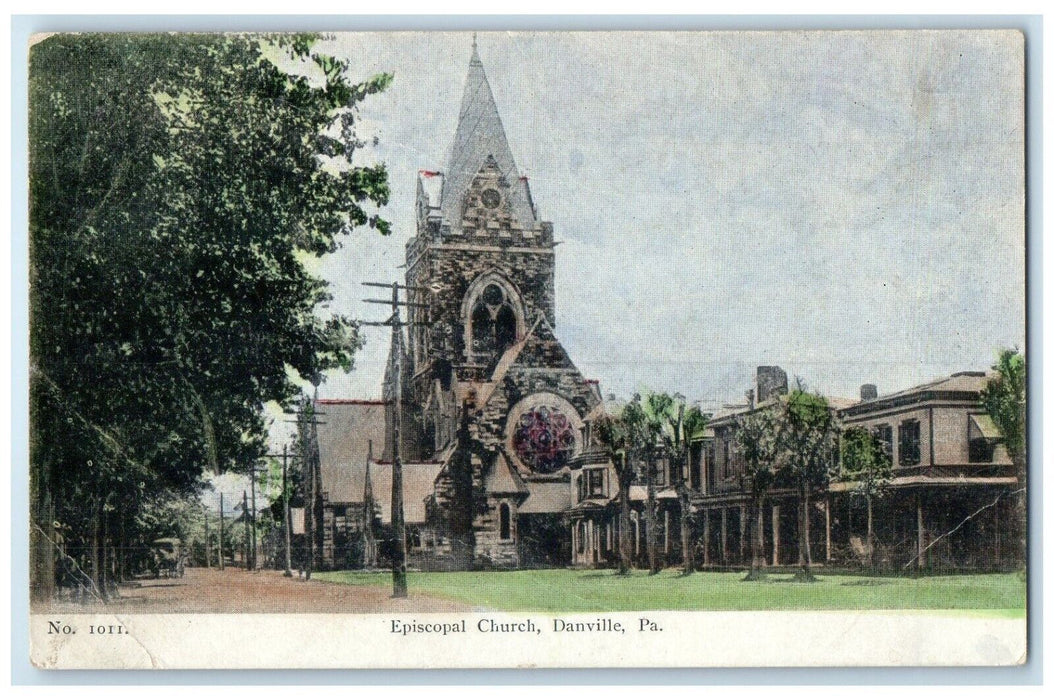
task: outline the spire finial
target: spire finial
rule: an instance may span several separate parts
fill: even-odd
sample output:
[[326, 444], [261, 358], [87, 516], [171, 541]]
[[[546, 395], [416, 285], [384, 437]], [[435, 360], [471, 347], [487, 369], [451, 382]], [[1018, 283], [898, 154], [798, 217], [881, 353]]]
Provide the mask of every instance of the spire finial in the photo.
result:
[[477, 66], [482, 66], [482, 63], [478, 53], [477, 34], [476, 32], [473, 32], [472, 47], [472, 53], [470, 61], [470, 65]]
[[474, 31], [473, 33], [472, 46], [473, 50], [477, 50], [477, 32]]

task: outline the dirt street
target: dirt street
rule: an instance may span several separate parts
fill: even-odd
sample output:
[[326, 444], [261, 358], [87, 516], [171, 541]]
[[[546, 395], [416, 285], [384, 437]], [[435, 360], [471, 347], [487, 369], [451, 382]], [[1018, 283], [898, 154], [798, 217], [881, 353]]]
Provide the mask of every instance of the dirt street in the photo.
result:
[[269, 570], [253, 572], [229, 568], [221, 572], [216, 569], [188, 568], [182, 579], [142, 579], [120, 589], [120, 599], [106, 605], [100, 603], [85, 605], [66, 602], [56, 602], [41, 609], [35, 606], [32, 612], [45, 613], [220, 613], [328, 613], [445, 612], [468, 611], [470, 607], [460, 603], [414, 594], [411, 589], [409, 599], [392, 600], [390, 587], [353, 586], [283, 577], [282, 572]]

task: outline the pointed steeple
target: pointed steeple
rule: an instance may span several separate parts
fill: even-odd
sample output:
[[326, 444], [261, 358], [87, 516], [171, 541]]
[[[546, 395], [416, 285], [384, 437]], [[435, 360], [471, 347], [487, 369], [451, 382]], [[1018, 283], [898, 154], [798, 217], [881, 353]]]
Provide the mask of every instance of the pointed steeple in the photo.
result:
[[455, 227], [459, 225], [462, 200], [474, 177], [491, 155], [509, 185], [509, 199], [513, 213], [523, 226], [532, 227], [536, 222], [525, 180], [521, 179], [513, 157], [495, 101], [480, 58], [474, 35], [472, 52], [456, 131], [445, 177], [442, 198], [442, 216]]

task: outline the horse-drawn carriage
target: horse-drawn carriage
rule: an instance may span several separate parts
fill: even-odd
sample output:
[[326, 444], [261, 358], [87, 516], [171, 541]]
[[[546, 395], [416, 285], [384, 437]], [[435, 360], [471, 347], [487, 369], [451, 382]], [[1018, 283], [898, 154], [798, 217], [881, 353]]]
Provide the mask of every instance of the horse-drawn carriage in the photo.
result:
[[150, 569], [156, 578], [183, 578], [188, 557], [182, 546], [181, 540], [177, 538], [160, 538], [152, 542], [150, 547], [152, 560]]

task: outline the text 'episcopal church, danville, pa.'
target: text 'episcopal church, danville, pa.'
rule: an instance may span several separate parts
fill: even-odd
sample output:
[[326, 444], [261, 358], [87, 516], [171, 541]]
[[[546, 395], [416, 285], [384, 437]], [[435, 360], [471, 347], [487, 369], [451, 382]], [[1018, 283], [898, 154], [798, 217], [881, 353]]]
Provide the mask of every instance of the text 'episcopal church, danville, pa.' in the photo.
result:
[[[314, 403], [321, 420], [308, 433], [304, 480], [314, 485], [293, 518], [298, 553], [313, 552], [312, 569], [348, 569], [386, 565], [391, 538], [391, 496], [394, 411], [401, 404], [400, 438], [408, 566], [423, 569], [513, 568], [611, 564], [618, 548], [617, 482], [608, 454], [591, 443], [589, 425], [605, 409], [598, 382], [583, 377], [555, 335], [554, 225], [539, 219], [527, 180], [517, 169], [480, 57], [474, 45], [449, 163], [443, 172], [421, 171], [417, 182], [417, 233], [406, 245], [407, 328], [390, 354], [381, 400], [323, 399]], [[999, 547], [1012, 517], [1008, 499], [930, 551], [928, 542], [947, 525], [1014, 484], [1013, 468], [996, 430], [978, 403], [986, 374], [971, 372], [881, 398], [870, 386], [859, 401], [832, 402], [848, 421], [874, 423], [886, 435], [896, 471], [883, 522], [891, 547], [887, 564], [942, 558], [957, 567], [976, 568], [978, 551], [986, 551], [986, 567], [1008, 564]], [[745, 494], [735, 472], [726, 416], [715, 415], [705, 439], [694, 445], [683, 474], [671, 474], [668, 464], [656, 478], [658, 510], [655, 525], [665, 561], [679, 561], [682, 511], [689, 507], [698, 566], [733, 566], [749, 560]], [[832, 489], [809, 513], [820, 563], [864, 559], [849, 500]], [[771, 565], [788, 564], [796, 554], [794, 496], [775, 493], [759, 523], [768, 532], [765, 557]], [[787, 390], [786, 374], [776, 367], [762, 367], [749, 405], [730, 408], [747, 412]], [[638, 563], [644, 560], [643, 486], [631, 485], [633, 553]]]

